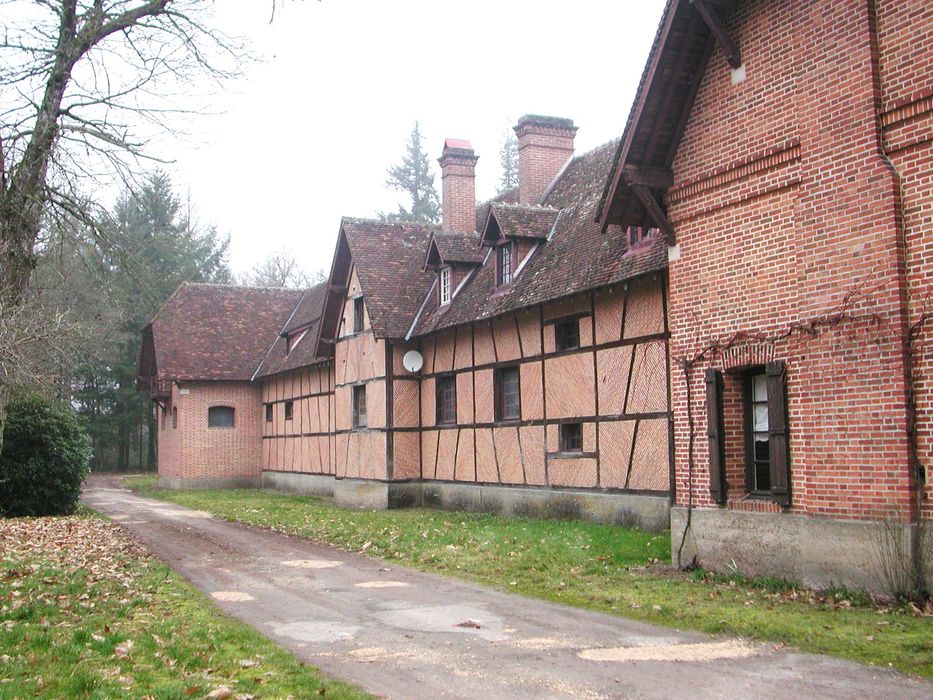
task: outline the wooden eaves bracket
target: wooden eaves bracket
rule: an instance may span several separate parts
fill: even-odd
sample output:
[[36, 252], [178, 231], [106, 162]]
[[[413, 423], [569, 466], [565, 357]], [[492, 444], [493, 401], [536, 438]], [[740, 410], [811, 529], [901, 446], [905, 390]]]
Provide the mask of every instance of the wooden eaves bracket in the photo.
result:
[[707, 0], [690, 0], [700, 14], [722, 49], [730, 66], [734, 69], [739, 68], [742, 64], [739, 48], [726, 31], [719, 16]]
[[672, 246], [676, 244], [676, 235], [673, 226], [660, 206], [654, 196], [644, 184], [630, 183], [630, 187], [640, 202], [656, 225], [662, 232], [668, 244]]

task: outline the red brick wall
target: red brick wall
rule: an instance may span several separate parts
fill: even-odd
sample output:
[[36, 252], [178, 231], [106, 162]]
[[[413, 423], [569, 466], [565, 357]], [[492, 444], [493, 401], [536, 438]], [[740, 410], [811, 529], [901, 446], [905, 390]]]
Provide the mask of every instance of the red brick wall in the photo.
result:
[[[168, 478], [202, 479], [257, 478], [260, 474], [261, 457], [260, 386], [249, 382], [193, 382], [173, 387], [172, 404], [178, 410], [178, 428], [172, 429], [171, 406], [166, 424], [167, 429], [159, 433], [159, 474]], [[210, 406], [232, 406], [235, 410], [235, 426], [231, 428], [208, 428], [208, 411]]]
[[[879, 90], [870, 3], [860, 0], [771, 0], [745, 4], [725, 21], [741, 47], [747, 78], [735, 85], [721, 51], [714, 52], [674, 164], [675, 185], [669, 194], [669, 214], [677, 230], [679, 249], [670, 266], [671, 349], [675, 414], [677, 501], [688, 504], [689, 440], [686, 381], [678, 363], [707, 348], [724, 349], [739, 332], [755, 337], [737, 343], [726, 353], [710, 351], [713, 366], [738, 370], [746, 353], [756, 359], [781, 359], [787, 363], [791, 469], [792, 511], [851, 518], [887, 515], [893, 507], [905, 518], [910, 497], [903, 341], [906, 295], [901, 274], [902, 250], [896, 224], [897, 180], [880, 153]], [[710, 507], [703, 360], [690, 370], [695, 444], [692, 468], [693, 504]], [[737, 398], [726, 382], [726, 453], [730, 498], [744, 495], [743, 446], [735, 434], [739, 418], [728, 410]], [[793, 325], [836, 316], [842, 309], [847, 319], [833, 329], [817, 321], [818, 334], [797, 333], [778, 341]]]
[[905, 260], [908, 284], [909, 324], [917, 329], [912, 347], [918, 456], [927, 473], [926, 499], [923, 503], [925, 516], [933, 519], [933, 349], [933, 280], [933, 50], [933, 4], [924, 0], [886, 0], [877, 3], [877, 19], [884, 149], [899, 174]]

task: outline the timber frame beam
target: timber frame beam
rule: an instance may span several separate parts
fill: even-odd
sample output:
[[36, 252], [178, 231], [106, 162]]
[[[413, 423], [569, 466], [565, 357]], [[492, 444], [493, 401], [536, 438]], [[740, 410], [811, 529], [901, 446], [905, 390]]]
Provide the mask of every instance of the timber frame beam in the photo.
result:
[[623, 180], [630, 185], [641, 185], [649, 188], [666, 190], [673, 186], [674, 178], [671, 169], [653, 167], [630, 165], [625, 165], [623, 168]]
[[725, 54], [728, 64], [734, 69], [739, 68], [742, 64], [739, 48], [727, 32], [721, 20], [709, 0], [690, 0], [701, 16], [716, 39]]
[[668, 245], [672, 246], [676, 244], [676, 235], [673, 226], [660, 206], [655, 198], [645, 185], [639, 184], [632, 184], [631, 189], [656, 225], [663, 233]]

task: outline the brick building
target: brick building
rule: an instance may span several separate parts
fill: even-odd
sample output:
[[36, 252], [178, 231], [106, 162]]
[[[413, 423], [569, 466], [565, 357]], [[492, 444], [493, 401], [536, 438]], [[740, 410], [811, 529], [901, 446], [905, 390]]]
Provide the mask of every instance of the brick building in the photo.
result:
[[519, 187], [477, 207], [473, 175], [478, 160], [468, 142], [448, 138], [441, 155], [444, 222], [438, 227], [343, 219], [328, 282], [303, 293], [194, 285], [183, 286], [146, 330], [140, 375], [161, 407], [159, 477], [173, 485], [232, 480], [335, 496], [341, 502], [382, 508], [417, 503], [521, 513], [574, 515], [671, 530], [676, 561], [825, 583], [881, 587], [878, 537], [900, 537], [907, 567], [932, 546], [919, 525], [933, 517], [926, 468], [933, 456], [933, 354], [930, 350], [933, 250], [933, 6], [922, 0], [668, 0], [622, 138], [574, 157], [571, 120], [526, 115], [519, 122]]

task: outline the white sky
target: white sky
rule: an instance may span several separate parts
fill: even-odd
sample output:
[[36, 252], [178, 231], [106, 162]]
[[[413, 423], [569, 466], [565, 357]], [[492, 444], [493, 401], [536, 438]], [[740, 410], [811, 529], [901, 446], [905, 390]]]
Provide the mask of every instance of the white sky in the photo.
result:
[[480, 158], [477, 167], [477, 198], [493, 196], [500, 176], [498, 154], [505, 131], [525, 112], [572, 118], [577, 126], [576, 149], [579, 154], [621, 134], [660, 15], [664, 0], [631, 2], [502, 0], [464, 3], [406, 0], [289, 0], [269, 24], [271, 0], [223, 0], [220, 21], [228, 32], [244, 36], [263, 61], [253, 65], [212, 104], [216, 114], [191, 118], [188, 138], [162, 145], [177, 187], [189, 190], [200, 219], [231, 235], [231, 266], [242, 273], [274, 250], [293, 250], [307, 270], [328, 269], [341, 215], [372, 216], [379, 210], [393, 211], [400, 195], [384, 188], [387, 167], [399, 160], [414, 119], [420, 120], [431, 161], [439, 156], [445, 136], [469, 139]]

